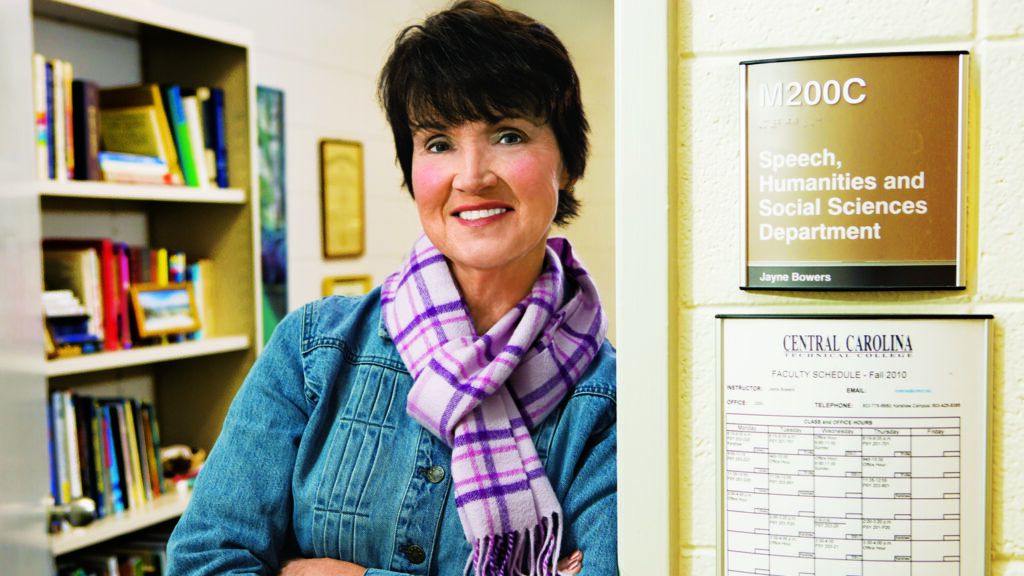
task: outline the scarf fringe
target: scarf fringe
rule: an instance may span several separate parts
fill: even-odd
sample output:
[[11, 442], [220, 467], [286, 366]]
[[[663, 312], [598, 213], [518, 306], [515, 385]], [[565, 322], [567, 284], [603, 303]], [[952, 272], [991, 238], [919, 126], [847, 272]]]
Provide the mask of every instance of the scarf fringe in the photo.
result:
[[473, 551], [468, 560], [464, 572], [464, 576], [556, 576], [563, 528], [559, 513], [555, 513], [549, 518], [544, 518], [539, 525], [532, 529], [504, 533], [477, 539], [473, 544]]

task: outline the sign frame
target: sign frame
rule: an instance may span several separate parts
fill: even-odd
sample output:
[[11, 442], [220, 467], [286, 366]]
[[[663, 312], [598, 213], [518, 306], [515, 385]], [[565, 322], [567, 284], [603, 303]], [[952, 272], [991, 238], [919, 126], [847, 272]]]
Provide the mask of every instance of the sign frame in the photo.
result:
[[[739, 211], [742, 234], [741, 255], [739, 266], [739, 289], [745, 290], [798, 291], [831, 291], [835, 292], [868, 291], [966, 290], [967, 272], [966, 262], [967, 216], [966, 198], [968, 185], [968, 133], [970, 65], [970, 53], [965, 50], [881, 52], [817, 55], [740, 61], [740, 140], [741, 146]], [[894, 269], [901, 273], [885, 275], [879, 268], [894, 265], [883, 261], [874, 262], [827, 259], [799, 264], [795, 262], [766, 263], [764, 267], [769, 268], [771, 264], [812, 267], [806, 264], [820, 264], [824, 268], [857, 281], [823, 282], [801, 282], [798, 286], [784, 281], [778, 285], [751, 282], [750, 247], [751, 238], [748, 219], [750, 203], [750, 192], [748, 188], [749, 144], [748, 139], [748, 70], [750, 66], [779, 63], [865, 58], [899, 57], [957, 56], [959, 65], [958, 76], [956, 186], [955, 232], [956, 240], [954, 277], [949, 282], [938, 282], [928, 279], [934, 274], [927, 263], [906, 263]], [[883, 275], [883, 281], [872, 281], [872, 276]], [[949, 264], [934, 264], [948, 270]]]
[[[918, 327], [918, 333], [957, 322], [981, 322], [982, 326], [976, 331], [977, 338], [966, 338], [948, 345], [951, 350], [966, 350], [965, 346], [972, 345], [983, 360], [978, 367], [977, 382], [981, 387], [975, 399], [956, 419], [974, 418], [964, 426], [959, 426], [957, 436], [962, 428], [968, 430], [968, 442], [972, 439], [982, 441], [980, 471], [965, 473], [957, 452], [959, 468], [956, 477], [976, 478], [975, 491], [981, 495], [967, 498], [970, 504], [980, 497], [981, 518], [971, 518], [958, 527], [958, 555], [964, 548], [963, 540], [975, 543], [975, 553], [969, 556], [974, 562], [962, 563], [962, 556], [958, 556], [958, 574], [988, 574], [990, 565], [989, 536], [991, 529], [991, 477], [991, 426], [993, 364], [994, 320], [992, 315], [982, 314], [953, 315], [949, 314], [717, 314], [716, 319], [716, 533], [716, 575], [726, 576], [727, 535], [726, 516], [727, 449], [726, 438], [727, 417], [726, 390], [727, 381], [726, 372], [730, 356], [727, 347], [726, 329], [738, 330], [744, 321], [728, 328], [727, 323], [734, 320], [773, 321], [795, 328], [802, 322], [832, 323], [837, 326], [844, 322], [849, 325], [878, 324], [878, 328], [891, 327], [896, 323], [923, 322], [930, 324], [923, 329]], [[742, 351], [742, 363], [747, 364], [759, 361], [757, 353], [745, 347]], [[929, 358], [925, 361], [943, 361], [954, 365], [961, 356], [941, 354], [942, 358]], [[979, 523], [984, 527], [976, 533], [969, 531]], [[863, 417], [879, 418], [871, 415], [855, 416], [847, 414], [851, 418]], [[977, 463], [978, 456], [971, 456], [967, 461]], [[958, 480], [958, 490], [962, 490], [962, 481]], [[743, 406], [744, 414], [752, 410]], [[964, 508], [958, 503], [958, 512]], [[860, 534], [862, 542], [868, 540]], [[815, 547], [818, 538], [815, 531]], [[767, 514], [771, 517], [772, 513], [770, 508]], [[933, 415], [926, 418], [941, 418]], [[818, 517], [815, 511], [815, 526]], [[824, 416], [832, 419], [838, 416]], [[906, 497], [914, 499], [909, 493]]]

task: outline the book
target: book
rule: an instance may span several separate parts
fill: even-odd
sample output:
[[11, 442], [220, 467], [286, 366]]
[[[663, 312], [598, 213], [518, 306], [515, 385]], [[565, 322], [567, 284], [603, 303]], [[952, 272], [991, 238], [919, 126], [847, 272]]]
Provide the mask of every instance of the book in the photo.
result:
[[147, 461], [148, 453], [146, 446], [146, 432], [142, 417], [142, 409], [139, 401], [135, 399], [129, 399], [126, 406], [130, 406], [134, 425], [135, 439], [136, 443], [135, 447], [138, 453], [140, 476], [142, 480], [144, 499], [147, 502], [151, 502], [154, 497], [154, 493], [152, 485], [152, 478], [149, 472], [149, 465]]
[[210, 141], [210, 147], [213, 151], [215, 158], [215, 169], [217, 185], [221, 188], [229, 188], [229, 182], [227, 140], [225, 117], [225, 96], [222, 88], [210, 88], [210, 98], [205, 111], [207, 126], [206, 133]]
[[167, 163], [157, 156], [146, 156], [135, 154], [103, 151], [99, 153], [99, 162], [103, 180], [113, 182], [143, 184], [173, 184], [174, 181]]
[[82, 468], [78, 443], [78, 431], [77, 418], [71, 391], [61, 391], [61, 396], [65, 418], [65, 436], [66, 455], [68, 462], [68, 475], [70, 486], [70, 496], [72, 500], [84, 496], [82, 486]]
[[109, 507], [113, 513], [121, 513], [125, 508], [125, 497], [122, 480], [123, 476], [117, 457], [118, 453], [115, 442], [115, 425], [112, 421], [117, 418], [113, 406], [108, 404], [101, 404], [103, 436], [105, 440], [104, 451], [104, 456], [107, 467], [108, 488], [108, 495], [110, 503]]
[[[118, 337], [118, 323], [117, 316], [119, 304], [117, 300], [117, 287], [113, 247], [113, 243], [109, 238], [91, 239], [67, 238], [48, 238], [43, 240], [44, 262], [49, 251], [93, 249], [97, 262], [90, 261], [89, 267], [97, 266], [98, 270], [95, 276], [90, 275], [89, 279], [92, 286], [89, 291], [98, 293], [95, 297], [99, 299], [99, 304], [95, 311], [99, 313], [95, 318], [100, 325], [97, 335], [103, 342], [104, 349], [110, 351], [119, 350], [121, 346]], [[89, 307], [89, 300], [82, 298], [92, 315], [95, 309]], [[53, 286], [57, 288], [64, 286]]]
[[181, 166], [185, 184], [192, 187], [199, 186], [187, 121], [185, 114], [180, 87], [176, 85], [164, 85], [164, 105]]
[[115, 254], [118, 265], [118, 300], [119, 304], [118, 317], [118, 328], [122, 349], [128, 349], [133, 347], [130, 324], [131, 320], [130, 289], [131, 280], [130, 261], [130, 249], [126, 243], [119, 242], [114, 245]]
[[182, 96], [182, 104], [187, 126], [193, 160], [196, 172], [197, 186], [206, 187], [210, 185], [209, 173], [205, 153], [206, 147], [199, 101], [195, 95]]
[[86, 80], [74, 80], [72, 86], [74, 149], [74, 179], [79, 180], [101, 180], [99, 161], [100, 140], [99, 123], [99, 88], [96, 83]]
[[150, 448], [153, 459], [153, 466], [154, 484], [159, 489], [162, 494], [167, 492], [167, 485], [164, 481], [164, 464], [163, 460], [160, 456], [160, 424], [157, 420], [157, 408], [151, 404], [143, 404], [147, 415], [146, 419], [150, 428]]
[[43, 180], [50, 178], [49, 167], [49, 140], [47, 94], [47, 63], [45, 58], [42, 54], [36, 53], [33, 56], [34, 88], [34, 98], [33, 103], [35, 124], [36, 171], [38, 179]]
[[56, 148], [54, 124], [55, 120], [54, 97], [54, 67], [52, 62], [48, 60], [45, 62], [46, 88], [46, 95], [47, 143], [47, 178], [52, 180], [56, 178], [56, 161], [55, 152]]
[[46, 290], [68, 289], [80, 300], [89, 315], [88, 326], [88, 333], [98, 339], [102, 338], [103, 319], [102, 298], [95, 285], [99, 283], [99, 269], [98, 258], [94, 248], [61, 250], [44, 248], [43, 255], [44, 286]]
[[145, 479], [142, 473], [142, 466], [140, 458], [137, 429], [136, 428], [133, 401], [125, 399], [122, 406], [124, 418], [127, 449], [129, 461], [133, 507], [140, 507], [148, 501], [145, 485]]
[[88, 412], [88, 398], [73, 393], [69, 395], [75, 413], [78, 454], [80, 469], [82, 496], [95, 499], [95, 472], [93, 458], [91, 431], [91, 423]]
[[141, 84], [114, 88], [102, 88], [99, 93], [101, 150], [157, 157], [166, 162], [173, 184], [181, 184], [183, 179], [177, 151], [159, 86], [155, 84]]
[[67, 138], [65, 92], [64, 88], [65, 84], [64, 78], [66, 73], [64, 62], [58, 59], [51, 60], [53, 92], [53, 110], [54, 118], [53, 127], [54, 149], [54, 179], [58, 181], [67, 180]]
[[64, 107], [64, 118], [65, 146], [64, 150], [65, 154], [66, 172], [64, 175], [66, 179], [73, 179], [75, 171], [75, 156], [73, 114], [73, 66], [71, 62], [67, 61], [63, 61], [63, 83], [62, 88]]
[[196, 303], [197, 314], [200, 319], [200, 330], [193, 333], [192, 338], [197, 340], [215, 332], [213, 308], [213, 293], [214, 281], [212, 267], [212, 262], [208, 259], [201, 259], [188, 266], [187, 280], [193, 284], [193, 291]]

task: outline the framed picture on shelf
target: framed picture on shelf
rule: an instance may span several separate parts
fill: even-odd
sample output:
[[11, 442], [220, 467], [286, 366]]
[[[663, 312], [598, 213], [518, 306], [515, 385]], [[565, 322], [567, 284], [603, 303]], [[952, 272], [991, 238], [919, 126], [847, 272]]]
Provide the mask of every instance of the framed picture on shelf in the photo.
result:
[[320, 155], [322, 207], [323, 253], [325, 258], [355, 257], [363, 254], [365, 241], [364, 206], [363, 149], [360, 142], [331, 139], [325, 139], [320, 141]]
[[140, 336], [144, 338], [173, 334], [193, 332], [201, 328], [201, 323], [197, 311], [192, 283], [165, 284], [140, 284], [131, 286], [131, 293], [134, 315]]
[[352, 275], [350, 276], [337, 276], [324, 278], [322, 286], [324, 296], [340, 295], [341, 296], [360, 296], [369, 292], [373, 287], [370, 275]]

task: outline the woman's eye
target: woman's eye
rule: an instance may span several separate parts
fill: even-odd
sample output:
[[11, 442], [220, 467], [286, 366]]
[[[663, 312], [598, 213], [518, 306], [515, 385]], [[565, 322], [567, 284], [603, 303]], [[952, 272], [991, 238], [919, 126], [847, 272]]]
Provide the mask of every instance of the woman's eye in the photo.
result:
[[524, 142], [525, 140], [524, 136], [521, 133], [513, 131], [507, 131], [499, 134], [498, 142], [502, 144], [516, 144]]
[[437, 139], [428, 142], [425, 147], [429, 152], [444, 152], [450, 149], [450, 145], [446, 140]]

